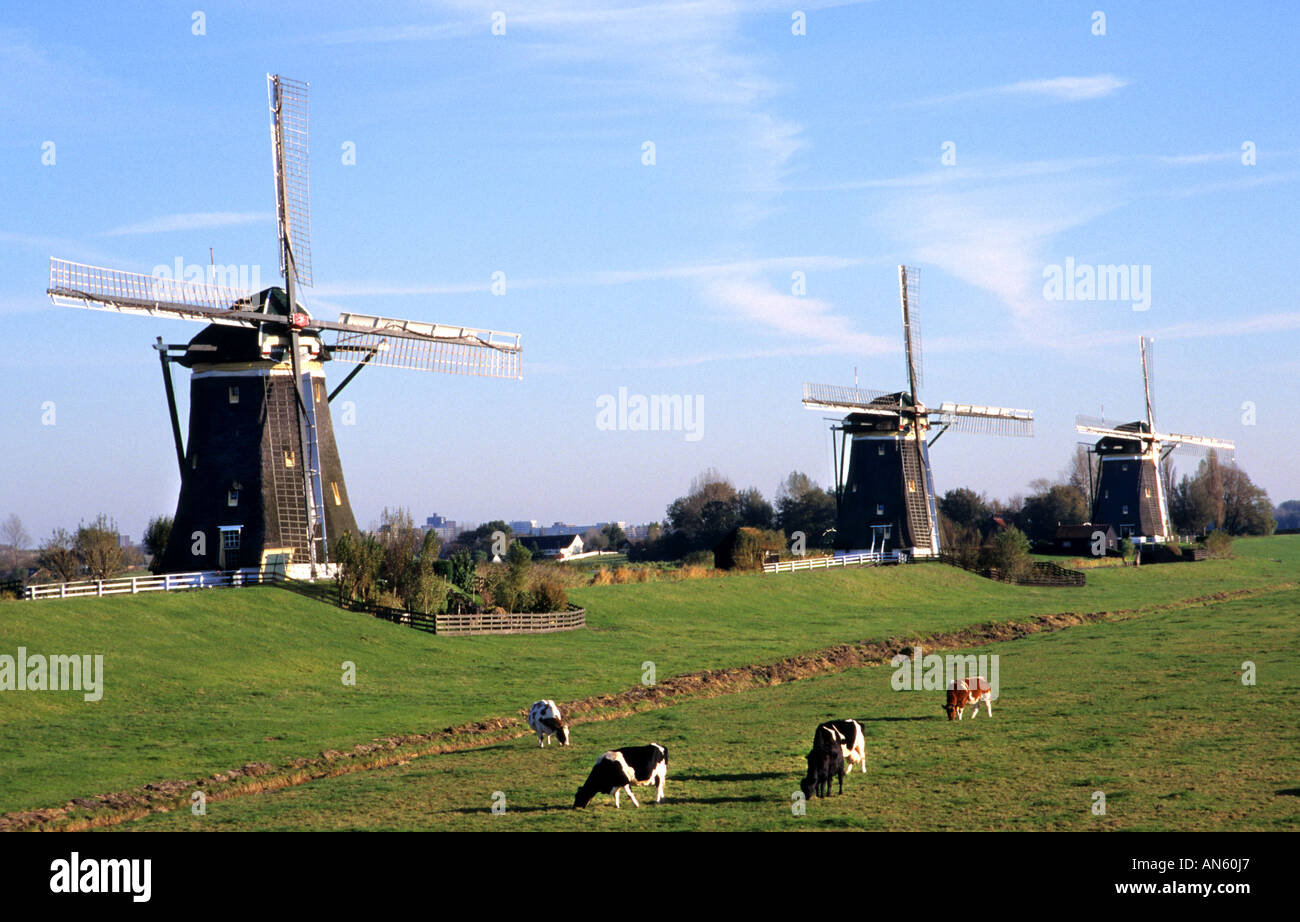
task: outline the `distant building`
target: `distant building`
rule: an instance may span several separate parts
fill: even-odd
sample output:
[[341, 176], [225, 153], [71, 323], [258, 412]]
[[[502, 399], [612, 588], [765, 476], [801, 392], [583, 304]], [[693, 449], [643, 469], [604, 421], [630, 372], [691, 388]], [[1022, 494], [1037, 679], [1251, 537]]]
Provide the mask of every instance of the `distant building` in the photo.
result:
[[1058, 553], [1079, 556], [1093, 556], [1092, 549], [1095, 534], [1099, 532], [1104, 538], [1103, 556], [1108, 552], [1116, 550], [1118, 546], [1118, 538], [1113, 527], [1108, 524], [1059, 525], [1054, 536], [1053, 549]]
[[583, 553], [583, 543], [580, 535], [576, 534], [529, 536], [521, 539], [521, 543], [531, 550], [539, 552], [545, 557], [565, 560], [575, 555]]
[[440, 540], [445, 544], [452, 542], [462, 530], [456, 521], [449, 520], [437, 513], [427, 518], [423, 530], [426, 534], [431, 531], [437, 534]]
[[516, 536], [525, 536], [534, 534], [537, 530], [539, 526], [537, 520], [516, 520], [508, 523], [511, 530]]

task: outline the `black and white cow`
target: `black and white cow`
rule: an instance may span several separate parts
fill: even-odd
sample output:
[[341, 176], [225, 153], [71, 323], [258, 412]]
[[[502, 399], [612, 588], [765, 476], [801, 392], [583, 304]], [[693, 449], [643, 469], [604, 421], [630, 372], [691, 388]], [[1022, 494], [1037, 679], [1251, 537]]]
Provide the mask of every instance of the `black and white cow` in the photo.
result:
[[861, 772], [865, 774], [865, 738], [862, 726], [854, 719], [841, 719], [822, 723], [818, 728], [818, 732], [827, 727], [831, 728], [839, 735], [847, 773], [851, 773], [854, 765], [858, 766]]
[[594, 766], [585, 782], [576, 792], [574, 809], [585, 807], [597, 793], [614, 794], [616, 808], [620, 807], [619, 797], [621, 792], [626, 792], [636, 807], [640, 806], [631, 789], [632, 785], [656, 785], [656, 804], [662, 801], [667, 769], [668, 753], [662, 745], [654, 743], [648, 745], [625, 748], [604, 752]]
[[839, 777], [839, 793], [843, 793], [843, 780], [845, 772], [842, 742], [843, 736], [831, 726], [821, 725], [816, 731], [812, 750], [807, 755], [808, 771], [800, 786], [806, 800], [815, 796], [831, 796], [831, 779]]
[[563, 747], [569, 745], [569, 726], [554, 701], [547, 699], [537, 701], [531, 705], [528, 718], [528, 726], [537, 733], [540, 747], [544, 747], [552, 734]]

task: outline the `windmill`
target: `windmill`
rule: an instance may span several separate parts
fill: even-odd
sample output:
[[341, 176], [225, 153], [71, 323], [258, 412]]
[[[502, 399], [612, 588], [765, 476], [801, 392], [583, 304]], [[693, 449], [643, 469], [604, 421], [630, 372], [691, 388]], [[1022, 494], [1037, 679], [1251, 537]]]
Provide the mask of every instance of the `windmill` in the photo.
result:
[[915, 268], [898, 266], [908, 390], [892, 392], [861, 390], [856, 387], [804, 384], [802, 401], [805, 408], [846, 414], [831, 430], [837, 515], [835, 547], [839, 551], [896, 549], [913, 557], [935, 556], [939, 551], [934, 485], [929, 460], [929, 448], [948, 430], [1015, 436], [1032, 436], [1033, 411], [948, 403], [931, 410], [917, 396], [922, 380], [920, 329], [917, 308], [918, 274]]
[[[334, 438], [328, 405], [365, 365], [502, 378], [520, 378], [520, 334], [343, 312], [335, 322], [314, 318], [298, 300], [300, 286], [311, 286], [307, 84], [268, 74], [268, 86], [282, 286], [251, 293], [208, 282], [164, 278], [52, 259], [48, 295], [58, 305], [195, 321], [208, 325], [186, 344], [157, 345], [182, 483], [171, 536], [162, 558], [166, 572], [286, 564], [315, 578], [329, 562], [329, 541], [346, 531], [357, 532]], [[172, 382], [171, 363], [191, 369], [189, 438], [183, 443]], [[326, 393], [323, 363], [332, 359], [357, 366], [331, 393]]]
[[1146, 410], [1146, 419], [1124, 423], [1081, 415], [1076, 417], [1076, 431], [1100, 437], [1090, 450], [1098, 457], [1097, 481], [1093, 492], [1092, 523], [1112, 525], [1119, 536], [1164, 541], [1173, 538], [1165, 486], [1160, 475], [1160, 466], [1174, 450], [1202, 453], [1214, 449], [1236, 451], [1232, 441], [1217, 438], [1159, 432], [1155, 427], [1150, 369], [1152, 341], [1139, 337]]

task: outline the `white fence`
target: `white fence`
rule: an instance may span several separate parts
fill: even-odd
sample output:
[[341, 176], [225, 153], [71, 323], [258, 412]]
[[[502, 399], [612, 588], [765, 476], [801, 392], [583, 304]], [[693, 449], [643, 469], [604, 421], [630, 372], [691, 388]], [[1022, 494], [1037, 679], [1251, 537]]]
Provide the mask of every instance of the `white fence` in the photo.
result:
[[229, 571], [201, 571], [153, 576], [127, 577], [105, 580], [96, 580], [29, 586], [24, 589], [24, 598], [30, 599], [99, 597], [120, 594], [137, 594], [142, 592], [218, 588], [281, 582], [288, 578], [303, 578], [291, 572], [299, 566], [309, 569], [309, 565], [290, 565], [290, 574], [286, 575], [281, 568], [247, 568]]
[[875, 565], [883, 563], [899, 563], [901, 556], [899, 550], [888, 552], [865, 552], [853, 554], [824, 557], [809, 557], [763, 564], [763, 572], [770, 573], [792, 572], [850, 566]]

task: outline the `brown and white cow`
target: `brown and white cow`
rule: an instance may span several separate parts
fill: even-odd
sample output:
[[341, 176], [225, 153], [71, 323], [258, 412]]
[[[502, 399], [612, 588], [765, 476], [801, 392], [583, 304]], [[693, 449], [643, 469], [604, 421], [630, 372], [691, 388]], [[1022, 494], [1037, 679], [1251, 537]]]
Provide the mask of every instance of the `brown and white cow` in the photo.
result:
[[991, 717], [991, 688], [987, 680], [980, 676], [963, 679], [955, 679], [948, 684], [947, 699], [943, 709], [947, 714], [949, 720], [962, 720], [965, 706], [974, 705], [973, 719], [978, 716], [978, 710], [981, 703], [985, 705], [988, 716]]

